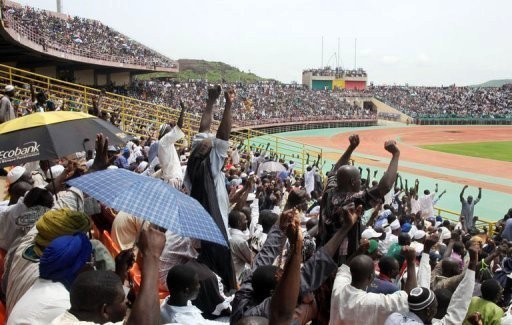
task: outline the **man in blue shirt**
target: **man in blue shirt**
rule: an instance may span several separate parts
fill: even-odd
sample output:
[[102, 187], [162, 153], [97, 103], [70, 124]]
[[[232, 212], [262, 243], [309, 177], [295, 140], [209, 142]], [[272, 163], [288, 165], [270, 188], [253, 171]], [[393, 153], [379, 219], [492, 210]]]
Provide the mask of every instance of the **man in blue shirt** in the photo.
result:
[[385, 256], [380, 259], [378, 264], [380, 271], [379, 275], [375, 277], [373, 281], [368, 288], [367, 292], [387, 294], [393, 293], [399, 290], [399, 289], [393, 281], [393, 280], [399, 273], [399, 266], [398, 261], [393, 257], [389, 256]]

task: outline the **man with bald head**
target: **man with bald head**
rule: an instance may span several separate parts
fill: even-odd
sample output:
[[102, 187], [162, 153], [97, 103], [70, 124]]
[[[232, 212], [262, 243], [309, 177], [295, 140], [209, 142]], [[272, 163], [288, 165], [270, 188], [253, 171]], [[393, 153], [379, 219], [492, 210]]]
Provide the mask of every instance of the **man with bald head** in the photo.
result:
[[[391, 140], [384, 143], [384, 149], [393, 155], [387, 170], [379, 182], [377, 186], [369, 189], [362, 190], [360, 172], [355, 166], [349, 165], [349, 162], [352, 152], [356, 149], [360, 142], [358, 134], [349, 136], [349, 146], [345, 152], [333, 168], [329, 174], [328, 182], [325, 193], [322, 198], [322, 208], [319, 227], [321, 243], [325, 243], [332, 235], [336, 230], [342, 226], [338, 221], [339, 219], [338, 215], [341, 207], [353, 203], [357, 206], [362, 205], [364, 210], [370, 209], [383, 202], [383, 196], [390, 191], [397, 176], [398, 163], [400, 152], [395, 141]], [[360, 226], [356, 224], [349, 235], [350, 240], [348, 250], [345, 254], [348, 255], [356, 249], [359, 242]]]
[[453, 293], [456, 289], [459, 284], [462, 280], [464, 276], [458, 260], [451, 257], [445, 257], [437, 264], [432, 273], [432, 290], [447, 289]]

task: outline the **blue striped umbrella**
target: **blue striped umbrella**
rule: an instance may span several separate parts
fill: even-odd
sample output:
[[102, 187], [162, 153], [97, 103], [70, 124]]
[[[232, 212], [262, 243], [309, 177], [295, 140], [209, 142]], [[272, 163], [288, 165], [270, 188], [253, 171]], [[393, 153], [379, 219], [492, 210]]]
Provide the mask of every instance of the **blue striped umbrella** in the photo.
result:
[[77, 188], [108, 206], [118, 211], [123, 211], [146, 220], [154, 224], [174, 232], [182, 236], [195, 238], [227, 246], [226, 242], [220, 230], [210, 215], [197, 200], [177, 190], [161, 180], [145, 176], [123, 169], [114, 169], [95, 172], [67, 181], [68, 184]]

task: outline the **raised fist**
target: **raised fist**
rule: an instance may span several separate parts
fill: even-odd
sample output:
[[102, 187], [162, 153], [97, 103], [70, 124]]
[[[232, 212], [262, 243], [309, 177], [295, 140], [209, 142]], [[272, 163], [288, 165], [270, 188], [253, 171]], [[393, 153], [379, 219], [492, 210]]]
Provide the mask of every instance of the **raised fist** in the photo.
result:
[[385, 150], [389, 152], [394, 155], [394, 154], [399, 153], [399, 149], [398, 148], [395, 140], [389, 140], [385, 142], [384, 146]]
[[359, 145], [360, 141], [359, 136], [356, 134], [352, 134], [354, 135], [350, 135], [349, 138], [350, 145], [352, 148], [356, 148]]
[[212, 87], [208, 88], [208, 100], [211, 101], [216, 101], [219, 97], [221, 93], [222, 90], [220, 85], [219, 85]]
[[233, 104], [234, 101], [236, 97], [236, 93], [234, 89], [232, 87], [224, 92], [225, 100], [226, 100], [226, 104]]

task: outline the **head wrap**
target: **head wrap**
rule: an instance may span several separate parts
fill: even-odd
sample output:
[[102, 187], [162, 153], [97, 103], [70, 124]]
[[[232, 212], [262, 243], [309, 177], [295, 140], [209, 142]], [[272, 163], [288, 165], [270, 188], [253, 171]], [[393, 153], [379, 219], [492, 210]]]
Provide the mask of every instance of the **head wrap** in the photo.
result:
[[401, 230], [403, 232], [407, 233], [411, 230], [412, 226], [410, 223], [406, 223], [402, 225]]
[[416, 287], [409, 293], [408, 300], [409, 310], [414, 311], [419, 311], [424, 309], [430, 305], [434, 301], [435, 297], [434, 293], [430, 289], [422, 287]]
[[61, 236], [53, 240], [45, 250], [40, 260], [39, 268], [40, 278], [60, 282], [69, 290], [72, 283], [78, 274], [90, 259], [92, 251], [92, 246], [86, 235], [82, 233], [77, 233], [72, 236]]
[[9, 184], [12, 184], [19, 180], [26, 170], [26, 168], [21, 166], [16, 166], [8, 172], [7, 176], [7, 180]]
[[73, 234], [77, 232], [84, 232], [90, 230], [90, 221], [87, 215], [81, 212], [68, 209], [62, 209], [60, 210], [52, 210], [47, 212], [36, 222], [36, 226], [38, 233], [35, 238], [35, 245], [34, 250], [37, 255], [41, 256], [45, 248], [50, 244], [52, 240], [60, 236]]
[[6, 85], [4, 89], [6, 93], [7, 92], [11, 92], [15, 90], [15, 87], [12, 85]]
[[418, 230], [414, 235], [413, 239], [417, 239], [415, 240], [421, 239], [426, 236], [426, 232], [422, 230]]
[[367, 250], [369, 254], [370, 254], [376, 251], [378, 247], [378, 242], [376, 240], [370, 239], [369, 242], [370, 245], [369, 246], [368, 250]]

